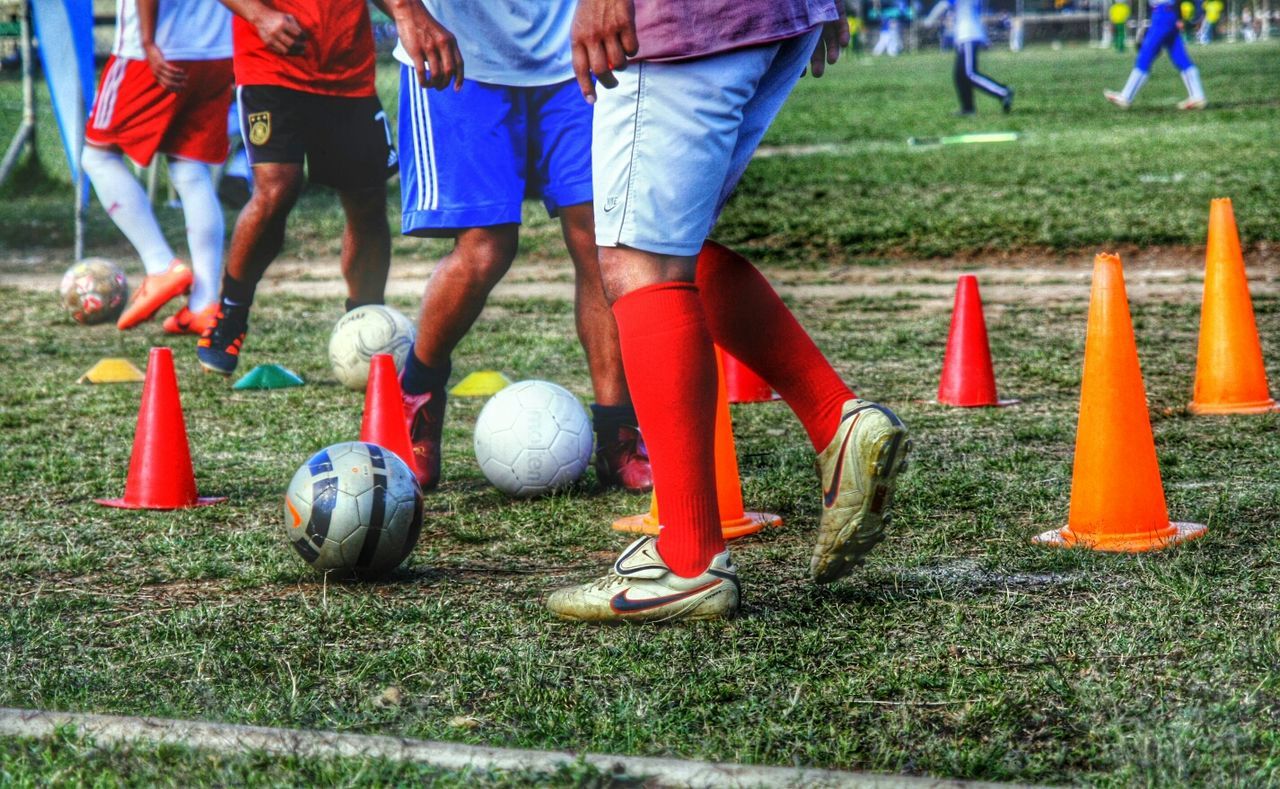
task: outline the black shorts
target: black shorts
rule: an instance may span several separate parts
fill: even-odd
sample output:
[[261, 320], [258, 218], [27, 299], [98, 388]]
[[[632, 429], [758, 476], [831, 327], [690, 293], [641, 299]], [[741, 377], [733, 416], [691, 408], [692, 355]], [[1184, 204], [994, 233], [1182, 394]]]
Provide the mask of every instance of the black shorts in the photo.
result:
[[250, 164], [272, 163], [301, 164], [306, 160], [310, 181], [343, 190], [367, 188], [383, 184], [399, 168], [385, 113], [377, 96], [352, 98], [308, 93], [272, 85], [249, 85], [240, 87], [238, 93], [241, 130]]

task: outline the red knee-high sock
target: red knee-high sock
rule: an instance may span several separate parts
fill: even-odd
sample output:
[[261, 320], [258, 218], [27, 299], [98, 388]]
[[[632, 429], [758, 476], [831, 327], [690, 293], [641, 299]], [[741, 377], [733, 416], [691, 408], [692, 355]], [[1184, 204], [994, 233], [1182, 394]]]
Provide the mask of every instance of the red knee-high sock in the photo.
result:
[[705, 309], [708, 325], [715, 342], [759, 375], [780, 394], [801, 421], [815, 449], [820, 452], [830, 443], [838, 426], [843, 402], [855, 397], [760, 272], [745, 258], [720, 244], [708, 240], [698, 257], [696, 283]]
[[717, 376], [713, 346], [697, 287], [688, 283], [666, 283], [641, 288], [618, 299], [612, 307], [617, 323], [623, 363], [637, 417], [650, 456], [661, 526], [657, 549], [671, 570], [685, 578], [703, 574], [714, 556], [724, 549], [717, 504], [714, 459], [714, 434]]

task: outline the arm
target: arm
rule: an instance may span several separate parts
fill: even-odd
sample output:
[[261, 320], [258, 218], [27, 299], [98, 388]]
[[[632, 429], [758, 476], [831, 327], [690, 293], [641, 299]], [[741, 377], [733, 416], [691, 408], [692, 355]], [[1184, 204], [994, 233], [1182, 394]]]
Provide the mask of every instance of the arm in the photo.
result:
[[168, 62], [154, 40], [158, 14], [159, 0], [137, 0], [140, 42], [150, 69], [161, 86], [172, 92], [180, 92], [186, 87], [186, 71]]
[[594, 103], [596, 96], [593, 74], [606, 89], [616, 87], [618, 83], [612, 72], [624, 70], [630, 57], [635, 55], [638, 49], [633, 0], [579, 0], [575, 15], [571, 34], [573, 67], [580, 90], [588, 103]]
[[260, 0], [220, 0], [224, 6], [254, 26], [260, 38], [272, 52], [283, 55], [301, 55], [310, 36], [292, 15], [281, 13]]
[[926, 27], [933, 27], [937, 25], [946, 12], [949, 7], [948, 0], [938, 0], [922, 23]]
[[850, 34], [848, 21], [845, 11], [844, 0], [835, 0], [837, 12], [837, 19], [824, 25], [820, 37], [810, 61], [810, 70], [816, 79], [824, 74], [826, 65], [835, 64], [838, 60], [842, 48], [848, 46], [850, 39]]
[[394, 20], [401, 45], [412, 61], [421, 86], [442, 89], [452, 82], [455, 90], [460, 90], [464, 77], [464, 62], [455, 37], [430, 14], [420, 0], [372, 0], [378, 8]]

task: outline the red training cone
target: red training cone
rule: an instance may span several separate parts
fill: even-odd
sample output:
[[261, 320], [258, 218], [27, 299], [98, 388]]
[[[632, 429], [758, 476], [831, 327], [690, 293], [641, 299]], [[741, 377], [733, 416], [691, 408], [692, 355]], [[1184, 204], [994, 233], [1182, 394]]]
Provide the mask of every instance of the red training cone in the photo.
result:
[[725, 384], [728, 392], [728, 402], [734, 404], [765, 402], [779, 399], [766, 381], [745, 364], [721, 348]]
[[96, 503], [117, 508], [169, 510], [208, 505], [223, 501], [226, 497], [198, 497], [171, 349], [167, 347], [153, 347], [150, 352], [124, 497], [116, 499], [97, 499]]
[[360, 437], [361, 441], [376, 444], [395, 454], [409, 466], [411, 470], [415, 468], [415, 459], [404, 410], [403, 398], [393, 355], [387, 354], [376, 354], [372, 356]]
[[981, 301], [976, 276], [963, 274], [958, 280], [951, 323], [937, 399], [941, 404], [964, 407], [1005, 406], [1015, 404], [1019, 400], [1002, 400], [998, 397]]

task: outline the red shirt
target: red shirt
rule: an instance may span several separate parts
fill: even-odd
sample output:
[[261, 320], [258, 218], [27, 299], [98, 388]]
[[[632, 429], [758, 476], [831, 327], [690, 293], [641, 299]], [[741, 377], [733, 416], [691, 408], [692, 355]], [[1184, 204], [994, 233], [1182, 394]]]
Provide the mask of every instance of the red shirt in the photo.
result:
[[267, 0], [272, 8], [293, 15], [309, 36], [303, 54], [295, 56], [278, 55], [268, 49], [250, 23], [237, 15], [233, 22], [235, 80], [238, 85], [273, 85], [309, 93], [351, 97], [375, 96], [375, 56], [373, 35], [366, 0]]

